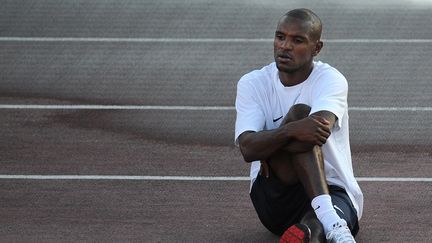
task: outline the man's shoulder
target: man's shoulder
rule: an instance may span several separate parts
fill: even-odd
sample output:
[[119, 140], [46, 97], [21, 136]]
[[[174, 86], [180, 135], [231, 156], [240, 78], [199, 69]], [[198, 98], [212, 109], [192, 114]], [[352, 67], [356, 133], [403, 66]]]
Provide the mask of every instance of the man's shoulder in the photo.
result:
[[268, 82], [268, 81], [273, 79], [274, 75], [278, 74], [277, 73], [277, 69], [275, 63], [273, 62], [259, 69], [254, 70], [247, 73], [242, 76], [239, 81], [240, 82], [252, 84], [263, 84]]
[[318, 61], [314, 63], [316, 68], [313, 73], [313, 74], [315, 78], [313, 79], [319, 80], [318, 84], [319, 83], [324, 85], [324, 83], [336, 83], [347, 84], [347, 80], [343, 74], [337, 69], [329, 64]]
[[316, 61], [314, 64], [316, 68], [316, 72], [315, 74], [320, 76], [337, 77], [344, 79], [345, 79], [345, 76], [336, 68], [327, 63], [322, 62], [320, 61]]

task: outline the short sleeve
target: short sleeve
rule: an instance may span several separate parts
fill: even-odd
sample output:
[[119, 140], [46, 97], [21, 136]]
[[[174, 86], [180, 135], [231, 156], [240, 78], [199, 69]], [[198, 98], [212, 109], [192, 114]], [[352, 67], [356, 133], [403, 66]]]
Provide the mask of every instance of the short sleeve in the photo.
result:
[[243, 132], [248, 131], [260, 131], [264, 128], [265, 122], [265, 118], [264, 113], [260, 105], [258, 100], [258, 96], [255, 88], [251, 83], [253, 79], [249, 79], [244, 76], [240, 80], [237, 85], [237, 94], [235, 103], [236, 111], [235, 136], [235, 144], [239, 145], [238, 138]]
[[314, 87], [312, 97], [315, 97], [312, 101], [311, 109], [311, 113], [313, 113], [324, 110], [332, 112], [338, 118], [336, 128], [342, 128], [342, 121], [343, 117], [346, 113], [347, 108], [347, 104], [348, 86], [346, 79], [340, 73], [335, 73], [331, 74], [324, 75], [320, 78], [318, 80], [316, 87]]

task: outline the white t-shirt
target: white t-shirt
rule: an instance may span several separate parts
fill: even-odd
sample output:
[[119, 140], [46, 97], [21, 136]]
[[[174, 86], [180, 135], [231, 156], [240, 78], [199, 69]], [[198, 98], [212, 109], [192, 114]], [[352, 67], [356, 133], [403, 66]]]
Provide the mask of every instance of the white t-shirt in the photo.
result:
[[[239, 81], [237, 85], [236, 109], [237, 113], [235, 128], [235, 144], [238, 145], [238, 136], [246, 131], [252, 131], [271, 130], [279, 127], [283, 119], [278, 119], [287, 114], [291, 106], [301, 103], [311, 106], [311, 114], [323, 110], [332, 112], [338, 119], [327, 141], [322, 147], [327, 183], [331, 185], [336, 185], [342, 187], [346, 190], [358, 213], [358, 218], [361, 219], [363, 208], [363, 195], [353, 173], [349, 140], [348, 109], [347, 101], [348, 85], [344, 76], [334, 68], [327, 64], [319, 61], [314, 63], [313, 69], [307, 80], [295, 86], [285, 87], [280, 81], [277, 68], [274, 62], [258, 70], [253, 71], [243, 76]], [[251, 165], [250, 177], [252, 184], [260, 170], [260, 161], [254, 161]]]

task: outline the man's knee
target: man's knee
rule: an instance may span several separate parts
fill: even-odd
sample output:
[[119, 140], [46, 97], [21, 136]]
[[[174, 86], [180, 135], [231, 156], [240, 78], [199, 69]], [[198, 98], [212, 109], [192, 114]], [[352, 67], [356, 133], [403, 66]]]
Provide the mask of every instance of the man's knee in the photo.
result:
[[311, 107], [305, 104], [296, 104], [292, 106], [289, 111], [282, 123], [283, 124], [302, 119], [308, 117], [311, 110]]

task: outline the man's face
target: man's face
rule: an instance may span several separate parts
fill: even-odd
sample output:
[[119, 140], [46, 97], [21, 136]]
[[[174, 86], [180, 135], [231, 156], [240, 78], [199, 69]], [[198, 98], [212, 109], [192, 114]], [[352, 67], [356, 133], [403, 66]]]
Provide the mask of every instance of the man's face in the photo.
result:
[[320, 41], [312, 37], [310, 31], [310, 22], [303, 22], [297, 19], [288, 17], [284, 17], [279, 23], [275, 33], [274, 44], [274, 56], [277, 67], [281, 72], [292, 73], [301, 70], [305, 70], [304, 68], [310, 66], [314, 56], [318, 54], [320, 47], [317, 43]]

